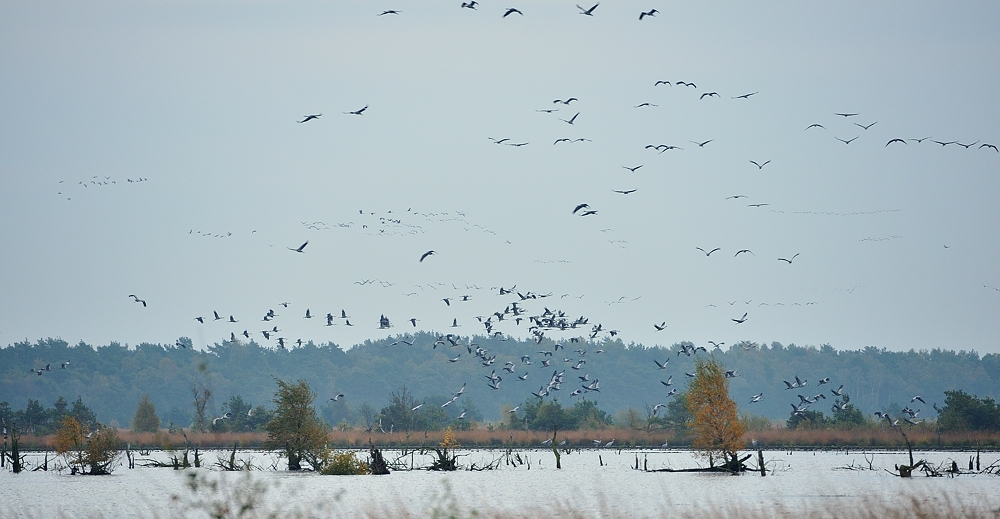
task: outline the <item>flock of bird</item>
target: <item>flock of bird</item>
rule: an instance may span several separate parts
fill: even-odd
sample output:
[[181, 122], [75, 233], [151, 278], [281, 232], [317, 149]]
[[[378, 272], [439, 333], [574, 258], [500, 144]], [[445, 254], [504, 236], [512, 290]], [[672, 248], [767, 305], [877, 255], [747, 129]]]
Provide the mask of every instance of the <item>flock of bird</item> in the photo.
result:
[[[508, 288], [502, 286], [489, 289], [496, 304], [495, 311], [476, 315], [452, 315], [450, 329], [478, 325], [485, 336], [504, 338], [520, 333], [533, 339], [538, 348], [523, 352], [518, 363], [509, 361], [498, 366], [496, 354], [474, 342], [475, 334], [441, 334], [431, 346], [448, 351], [447, 363], [477, 362], [483, 369], [482, 387], [490, 391], [501, 391], [513, 386], [525, 386], [523, 393], [546, 399], [564, 390], [571, 398], [601, 393], [600, 378], [587, 370], [588, 359], [603, 352], [595, 346], [604, 340], [617, 338], [622, 332], [582, 315], [575, 318], [549, 301], [570, 296], [516, 289], [515, 285]], [[230, 325], [251, 321], [213, 310], [210, 317], [200, 315], [194, 318], [199, 324], [227, 326], [217, 335], [227, 341], [256, 340], [258, 336], [280, 350], [304, 345], [304, 338], [287, 338], [278, 324], [279, 318], [293, 312], [290, 303], [282, 301], [280, 314], [273, 309], [261, 310], [260, 330], [254, 331], [246, 324], [237, 328]], [[333, 224], [334, 229], [354, 228], [379, 236], [413, 235], [425, 232], [421, 223], [414, 223], [418, 217], [425, 223], [433, 219], [452, 221], [468, 229], [495, 234], [491, 229], [469, 222], [464, 215], [418, 213], [408, 209], [403, 212], [381, 214], [359, 211], [364, 220], [358, 225], [352, 220]], [[783, 263], [782, 268], [799, 268], [810, 259], [810, 251], [799, 252], [791, 248], [769, 253], [750, 244], [757, 252], [744, 245], [704, 243], [687, 250], [693, 255], [696, 250], [703, 261], [719, 261], [735, 251], [728, 261], [756, 261], [762, 258]], [[671, 92], [697, 103], [753, 103], [768, 93], [750, 89], [727, 92], [722, 89], [702, 89], [690, 78], [652, 80], [650, 95]], [[878, 120], [860, 119], [860, 112], [835, 112], [830, 121], [813, 122], [804, 128], [805, 135], [825, 138], [833, 146], [832, 138], [846, 146], [876, 134]], [[418, 322], [431, 318], [409, 315], [392, 319], [386, 314], [356, 317], [354, 324], [346, 309], [314, 311], [309, 307], [292, 314], [321, 326], [371, 326], [373, 330], [392, 330], [398, 321], [409, 331], [418, 331]], [[582, 129], [588, 125], [587, 99], [560, 95], [536, 111], [556, 120], [551, 123], [563, 129]], [[592, 193], [595, 200], [580, 201], [561, 210], [568, 217], [599, 221], [608, 211], [610, 197], [635, 195], [640, 188], [630, 187]], [[721, 144], [717, 139], [699, 137], [685, 142], [636, 144], [636, 148], [652, 157], [668, 153], [710, 152]], [[964, 149], [1000, 152], [996, 145], [979, 141], [965, 143], [954, 140], [936, 140], [931, 137], [911, 138], [895, 137], [879, 147], [896, 149], [928, 142], [944, 148], [953, 144]], [[462, 305], [480, 296], [481, 287], [467, 288], [468, 293], [458, 292], [440, 297], [441, 304], [457, 313], [465, 311]], [[339, 117], [354, 120], [377, 113], [378, 105], [357, 103], [341, 107]], [[743, 168], [756, 172], [775, 167], [773, 161], [781, 162], [781, 157], [744, 157], [739, 158]], [[725, 203], [742, 204], [756, 210], [771, 206], [770, 202], [751, 200], [747, 194], [733, 194], [725, 198]], [[792, 415], [801, 414], [826, 396], [822, 392], [812, 396], [798, 395], [800, 401], [792, 404]], [[306, 131], [329, 120], [320, 110], [294, 119]], [[489, 137], [480, 143], [520, 149], [532, 143], [509, 137]], [[411, 261], [421, 265], [437, 261], [448, 251], [428, 249], [420, 255], [414, 254]], [[747, 310], [741, 315], [734, 308], [731, 316], [719, 324], [730, 327], [748, 322], [751, 318]], [[547, 147], [593, 141], [585, 137], [562, 137], [544, 141]], [[310, 240], [283, 244], [288, 253], [309, 254]], [[580, 15], [592, 17], [601, 15], [600, 2], [589, 6], [576, 5]], [[678, 392], [671, 375], [660, 381], [666, 390], [665, 399], [673, 396]], [[703, 346], [684, 346], [676, 355], [692, 356], [708, 350]], [[514, 6], [497, 11], [500, 17], [529, 16]], [[322, 222], [301, 222], [310, 231], [329, 231], [331, 227]], [[95, 178], [79, 184], [85, 187], [115, 184], [115, 180]], [[363, 280], [355, 283], [362, 286], [377, 283], [385, 289], [396, 284], [385, 280]], [[648, 101], [629, 105], [637, 110], [656, 109], [659, 103]], [[645, 166], [634, 161], [620, 167], [633, 175]], [[657, 333], [669, 329], [668, 320], [658, 320], [650, 325]], [[638, 12], [638, 20], [657, 17], [657, 8]], [[794, 382], [785, 382], [787, 389], [800, 389], [808, 383], [796, 377]], [[404, 10], [388, 9], [374, 14], [378, 16], [402, 16]], [[480, 10], [479, 1], [461, 2], [461, 9]], [[148, 309], [147, 301], [135, 294], [128, 294], [135, 304]], [[392, 344], [414, 347], [414, 342], [405, 335]], [[842, 397], [842, 405], [847, 405], [849, 398], [840, 386], [832, 395]], [[451, 406], [466, 390], [465, 384], [443, 407]], [[669, 360], [655, 361], [657, 371], [668, 369]], [[204, 233], [197, 231], [201, 236], [228, 237], [233, 233]], [[750, 403], [760, 402], [765, 397], [763, 391], [751, 398]], [[730, 378], [739, 376], [736, 368], [725, 372]], [[653, 408], [654, 415], [666, 404], [658, 403]], [[756, 345], [743, 341], [742, 348], [751, 349]], [[51, 369], [47, 366], [34, 372], [39, 375]], [[534, 390], [534, 377], [539, 377], [538, 391]], [[346, 397], [339, 392], [330, 402]], [[712, 346], [719, 347], [725, 343], [709, 341]], [[141, 177], [137, 180], [128, 179], [129, 183], [147, 181]], [[920, 411], [914, 411], [907, 421], [913, 420]], [[186, 348], [186, 344], [178, 340], [176, 346]], [[819, 384], [824, 385], [830, 382], [824, 378]], [[415, 291], [403, 296], [416, 296]]]

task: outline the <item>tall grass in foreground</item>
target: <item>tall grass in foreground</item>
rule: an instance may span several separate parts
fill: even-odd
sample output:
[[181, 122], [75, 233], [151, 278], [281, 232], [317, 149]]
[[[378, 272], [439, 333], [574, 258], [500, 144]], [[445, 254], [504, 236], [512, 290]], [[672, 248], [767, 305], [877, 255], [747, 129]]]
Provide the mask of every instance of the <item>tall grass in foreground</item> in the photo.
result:
[[250, 519], [280, 517], [294, 517], [302, 519], [349, 518], [364, 517], [373, 519], [466, 518], [525, 519], [543, 517], [556, 517], [580, 519], [607, 519], [641, 517], [678, 519], [742, 519], [805, 518], [883, 519], [994, 518], [1000, 515], [986, 497], [958, 500], [945, 493], [930, 495], [915, 494], [887, 498], [865, 497], [855, 500], [828, 500], [824, 503], [807, 503], [794, 505], [750, 503], [743, 506], [714, 506], [710, 503], [689, 507], [676, 507], [667, 502], [653, 516], [630, 512], [629, 503], [610, 503], [604, 498], [599, 499], [596, 509], [581, 510], [561, 503], [540, 506], [530, 505], [512, 507], [492, 504], [464, 507], [458, 501], [446, 479], [439, 490], [433, 493], [427, 509], [415, 510], [403, 503], [383, 504], [360, 511], [339, 509], [339, 497], [332, 502], [312, 505], [314, 509], [269, 506], [276, 502], [284, 502], [279, 498], [267, 500], [268, 486], [248, 474], [231, 483], [202, 473], [188, 472], [188, 494], [172, 496], [173, 504], [165, 517], [209, 517], [221, 519]]

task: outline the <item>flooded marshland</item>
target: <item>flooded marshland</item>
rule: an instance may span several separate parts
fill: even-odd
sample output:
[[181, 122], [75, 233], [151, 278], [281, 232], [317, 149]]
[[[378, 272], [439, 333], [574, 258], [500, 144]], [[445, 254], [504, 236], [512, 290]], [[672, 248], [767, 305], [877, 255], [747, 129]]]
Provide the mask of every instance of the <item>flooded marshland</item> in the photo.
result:
[[[906, 452], [821, 451], [764, 451], [768, 476], [748, 472], [739, 476], [709, 473], [645, 472], [665, 468], [679, 469], [705, 466], [705, 461], [685, 450], [574, 450], [562, 456], [562, 470], [558, 470], [550, 450], [473, 450], [459, 452], [460, 471], [444, 473], [421, 470], [396, 470], [387, 476], [322, 476], [311, 472], [286, 472], [283, 461], [271, 452], [239, 451], [237, 457], [265, 470], [227, 473], [212, 467], [218, 459], [229, 459], [228, 451], [202, 452], [203, 468], [182, 471], [141, 466], [148, 460], [169, 461], [171, 453], [154, 451], [138, 458], [135, 470], [121, 466], [110, 476], [71, 476], [66, 470], [51, 470], [0, 474], [0, 516], [23, 518], [58, 517], [210, 517], [209, 511], [228, 508], [233, 518], [241, 505], [253, 504], [252, 517], [262, 517], [273, 511], [282, 517], [449, 517], [473, 515], [500, 516], [646, 517], [742, 516], [800, 515], [806, 511], [818, 516], [866, 516], [874, 510], [903, 511], [918, 507], [937, 516], [995, 516], [1000, 513], [1000, 477], [986, 474], [963, 474], [953, 477], [914, 477], [906, 480], [889, 473], [895, 465], [908, 463]], [[953, 460], [964, 472], [969, 462], [969, 452], [914, 452], [915, 459], [925, 459], [933, 465], [950, 467]], [[417, 469], [430, 466], [432, 453], [385, 451], [386, 459]], [[997, 461], [999, 453], [983, 453], [983, 468]], [[42, 462], [43, 454], [31, 454], [31, 465]], [[492, 464], [493, 470], [462, 470]]]

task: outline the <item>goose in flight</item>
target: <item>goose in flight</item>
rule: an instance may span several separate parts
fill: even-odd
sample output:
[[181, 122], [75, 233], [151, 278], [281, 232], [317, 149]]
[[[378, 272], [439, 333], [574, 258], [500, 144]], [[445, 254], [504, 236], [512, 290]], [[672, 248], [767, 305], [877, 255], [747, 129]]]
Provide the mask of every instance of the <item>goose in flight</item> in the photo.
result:
[[700, 95], [699, 99], [702, 99], [706, 97], [720, 97], [720, 95], [716, 92], [707, 92]]
[[379, 14], [379, 16], [381, 16], [389, 14], [399, 14], [400, 12], [401, 11], [391, 10], [386, 10]]
[[830, 383], [830, 377], [825, 377], [821, 379], [820, 379], [818, 383], [819, 385], [823, 385], [829, 383]]
[[577, 112], [574, 116], [567, 120], [568, 119], [559, 119], [562, 121], [567, 123], [568, 124], [573, 125], [575, 121], [575, 120], [580, 113], [581, 112]]
[[744, 314], [741, 318], [737, 319], [732, 319], [736, 324], [740, 324], [744, 323], [747, 319], [747, 313], [744, 313]]
[[290, 250], [300, 253], [304, 253], [304, 248], [308, 245], [309, 241], [308, 240], [305, 242], [297, 248], [286, 247]]
[[304, 318], [311, 318], [313, 317], [310, 311], [311, 310], [307, 308], [306, 312], [305, 313]]
[[848, 145], [859, 137], [860, 136], [855, 136], [854, 138], [848, 139], [847, 140], [839, 138], [840, 137], [835, 137], [835, 139]]
[[200, 316], [195, 318], [193, 318], [199, 322], [199, 323], [204, 324], [204, 318]]
[[135, 294], [131, 294], [127, 297], [132, 297], [136, 303], [142, 303], [143, 307], [147, 307], [146, 301], [138, 298]]
[[637, 165], [639, 166], [632, 167], [622, 166], [622, 168], [629, 170], [629, 171], [634, 173], [636, 170], [642, 167], [642, 165]]
[[572, 212], [572, 214], [575, 214], [582, 209], [589, 209], [589, 204], [583, 203], [577, 205]]
[[784, 261], [788, 263], [788, 264], [792, 264], [793, 260], [799, 255], [801, 254], [797, 253], [790, 258], [778, 258], [779, 261]]
[[868, 129], [878, 123], [877, 122], [877, 121], [874, 122], [867, 125], [863, 125], [859, 123], [853, 123], [857, 126], [862, 128], [867, 131]]
[[437, 253], [433, 250], [429, 250], [421, 255], [419, 261], [420, 262], [421, 262], [429, 256], [436, 254]]
[[841, 386], [835, 390], [831, 390], [831, 393], [836, 396], [842, 396], [843, 392], [843, 385], [839, 385]]
[[757, 166], [759, 170], [762, 170], [764, 166], [765, 166], [771, 161], [769, 160], [768, 160], [762, 163], [757, 163], [757, 162], [753, 160], [749, 161], [756, 166]]
[[658, 362], [658, 361], [654, 359], [654, 363], [658, 366], [658, 369], [662, 370], [667, 368], [668, 365], [670, 360], [668, 357], [667, 360], [663, 363], [662, 364]]
[[672, 380], [672, 376], [671, 376], [665, 381], [661, 381], [661, 385], [662, 384], [667, 387], [671, 387], [669, 386], [673, 385]]
[[904, 144], [908, 143], [904, 140], [900, 138], [895, 138], [890, 140], [886, 143], [886, 147], [895, 142], [899, 142]]
[[707, 256], [709, 256], [713, 253], [717, 251], [721, 250], [721, 248], [717, 247], [709, 251], [705, 251], [704, 249], [700, 247], [696, 247], [696, 249], [702, 252]]
[[747, 99], [752, 96], [758, 93], [757, 91], [751, 93], [745, 94], [738, 96], [733, 97], [733, 99]]
[[516, 13], [523, 16], [523, 13], [519, 10], [515, 8], [508, 8], [502, 17], [503, 18], [505, 18], [511, 14]]
[[699, 146], [699, 147], [703, 147], [709, 143], [714, 141], [710, 139], [703, 142], [689, 141], [691, 142]]
[[668, 86], [672, 86], [671, 82], [664, 80], [659, 80], [654, 83], [654, 86], [658, 86], [661, 84], [665, 84]]
[[312, 120], [317, 119], [323, 115], [322, 113], [318, 114], [305, 115], [303, 120], [299, 121], [296, 122], [300, 123], [304, 123]]
[[637, 189], [631, 189], [627, 190], [613, 190], [613, 192], [618, 193], [625, 195], [632, 193], [637, 191]]
[[950, 144], [955, 144], [958, 142], [956, 141], [949, 141], [945, 142], [934, 140], [933, 139], [930, 141], [941, 145], [944, 147]]
[[754, 395], [752, 396], [749, 403], [755, 403], [761, 401], [763, 397], [763, 393], [758, 393], [760, 394]]
[[563, 100], [557, 99], [553, 101], [554, 105], [556, 103], [560, 103], [565, 105], [569, 105], [572, 101], [578, 101], [578, 99], [574, 97], [570, 97], [569, 99]]
[[926, 403], [922, 397], [923, 396], [917, 395], [913, 397], [912, 397], [910, 402], [919, 401], [925, 404], [926, 406]]
[[[653, 17], [659, 12], [654, 8], [649, 11], [645, 12], [640, 12], [639, 18], [640, 22], [645, 17]], [[668, 82], [664, 81], [662, 82], [665, 83], [669, 84]]]
[[998, 149], [996, 145], [991, 144], [987, 143], [984, 143], [979, 146], [979, 149], [986, 148], [991, 148], [995, 150], [993, 151], [1000, 153], [1000, 149]]
[[815, 123], [806, 127], [804, 131], [815, 127], [822, 128], [826, 129], [825, 128], [822, 124]]
[[342, 398], [346, 396], [342, 393], [339, 393], [333, 397], [329, 398], [330, 401], [334, 401], [335, 402]]
[[236, 321], [233, 315], [231, 315], [230, 314], [228, 323], [235, 323], [239, 322], [237, 319]]
[[686, 82], [682, 81], [676, 81], [675, 84], [677, 85], [681, 85], [688, 86], [693, 88], [697, 88], [697, 86], [693, 83]]
[[478, 3], [476, 0], [472, 0], [469, 2], [462, 2], [461, 7], [463, 8], [467, 8], [475, 10]]
[[643, 102], [643, 103], [634, 106], [634, 108], [649, 107], [658, 107], [658, 105], [656, 104], [651, 103], [647, 102]]
[[[355, 115], [361, 116], [363, 113], [368, 107], [368, 105], [365, 106], [357, 110], [353, 111], [344, 112], [344, 114]], [[394, 10], [392, 14], [395, 14]]]
[[576, 5], [581, 12], [579, 14], [590, 16], [593, 16], [593, 11], [599, 6], [599, 2], [598, 2], [588, 9], [586, 9], [577, 4]]
[[655, 324], [653, 325], [657, 332], [658, 331], [662, 331], [667, 328], [667, 326], [665, 322], [660, 323], [662, 324]]
[[733, 256], [735, 257], [742, 253], [750, 253], [751, 255], [755, 255], [751, 250], [747, 249], [743, 249], [738, 251], [737, 251], [735, 255]]
[[859, 115], [859, 113], [834, 113], [834, 115], [845, 117], [850, 117]]

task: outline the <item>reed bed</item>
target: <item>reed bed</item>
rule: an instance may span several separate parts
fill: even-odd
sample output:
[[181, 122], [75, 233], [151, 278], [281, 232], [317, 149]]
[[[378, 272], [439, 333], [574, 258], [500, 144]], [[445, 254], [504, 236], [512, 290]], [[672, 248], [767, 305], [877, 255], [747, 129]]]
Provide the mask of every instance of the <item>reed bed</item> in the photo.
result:
[[[854, 429], [797, 429], [775, 428], [748, 432], [744, 438], [748, 446], [754, 441], [763, 449], [857, 448], [902, 449], [907, 445], [898, 431], [887, 427]], [[649, 432], [623, 428], [558, 431], [556, 442], [566, 441], [566, 448], [591, 448], [598, 439], [602, 446], [614, 440], [613, 448], [653, 448], [667, 446], [680, 448], [690, 446], [690, 438], [681, 432], [662, 430]], [[364, 448], [371, 443], [379, 447], [397, 448], [437, 446], [444, 438], [445, 431], [420, 431], [384, 433], [351, 429], [329, 433], [330, 447], [343, 449]], [[934, 429], [914, 427], [906, 431], [913, 447], [922, 450], [1000, 449], [1000, 432], [968, 431], [938, 433]], [[521, 448], [542, 447], [541, 443], [551, 437], [551, 431], [534, 431], [479, 428], [467, 431], [455, 431], [456, 440], [465, 448]], [[187, 442], [201, 449], [260, 448], [266, 438], [266, 433], [259, 432], [237, 433], [187, 433]], [[184, 449], [185, 437], [162, 430], [156, 433], [136, 433], [122, 429], [119, 434], [122, 441], [133, 449]], [[35, 436], [23, 435], [19, 446], [24, 450], [52, 450], [54, 436]]]

